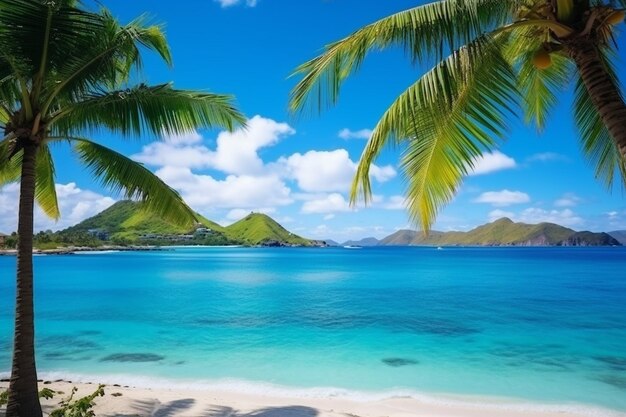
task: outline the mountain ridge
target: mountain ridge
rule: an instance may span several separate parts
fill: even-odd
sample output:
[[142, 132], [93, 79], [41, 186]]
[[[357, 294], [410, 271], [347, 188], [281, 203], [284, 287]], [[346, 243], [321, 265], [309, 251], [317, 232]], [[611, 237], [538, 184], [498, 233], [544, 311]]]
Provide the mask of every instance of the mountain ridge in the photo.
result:
[[140, 203], [126, 200], [116, 203], [99, 213], [73, 226], [58, 232], [60, 236], [84, 233], [95, 236], [100, 239], [123, 243], [161, 244], [168, 243], [206, 244], [217, 245], [239, 244], [253, 246], [312, 246], [319, 245], [317, 241], [310, 240], [291, 233], [269, 216], [259, 213], [251, 213], [242, 219], [226, 227], [220, 225], [196, 213], [198, 222], [194, 227], [186, 228], [170, 223], [143, 209]]
[[385, 246], [617, 246], [621, 244], [618, 240], [606, 233], [597, 233], [586, 231], [576, 231], [560, 225], [546, 222], [537, 224], [517, 223], [506, 217], [477, 227], [467, 232], [454, 231], [450, 232], [431, 231], [428, 235], [414, 230], [400, 230], [382, 239], [378, 245]]

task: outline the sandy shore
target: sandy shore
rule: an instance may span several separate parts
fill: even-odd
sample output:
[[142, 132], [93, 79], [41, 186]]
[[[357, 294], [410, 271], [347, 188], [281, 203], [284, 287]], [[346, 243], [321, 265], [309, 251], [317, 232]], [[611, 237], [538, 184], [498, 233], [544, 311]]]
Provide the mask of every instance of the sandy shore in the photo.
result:
[[[427, 398], [420, 399], [405, 397], [397, 397], [372, 401], [343, 398], [339, 396], [279, 396], [242, 393], [217, 389], [152, 389], [127, 387], [114, 384], [105, 386], [105, 396], [97, 399], [96, 413], [97, 417], [410, 417], [581, 417], [585, 416], [624, 417], [626, 413], [612, 412], [601, 408], [516, 403], [493, 399], [487, 400], [447, 397], [440, 397], [436, 400]], [[40, 385], [66, 394], [42, 402], [45, 412], [51, 412], [61, 399], [69, 394], [75, 385], [78, 389], [77, 398], [95, 391], [97, 384], [59, 381]], [[6, 388], [8, 384], [1, 381], [0, 389]], [[0, 409], [0, 417], [5, 414]]]

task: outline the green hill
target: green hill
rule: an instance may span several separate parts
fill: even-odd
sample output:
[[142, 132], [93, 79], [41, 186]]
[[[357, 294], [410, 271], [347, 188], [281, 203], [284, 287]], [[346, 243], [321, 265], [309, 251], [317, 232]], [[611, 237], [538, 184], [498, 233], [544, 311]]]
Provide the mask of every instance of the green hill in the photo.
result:
[[228, 237], [234, 240], [243, 242], [250, 245], [271, 245], [282, 246], [287, 245], [312, 246], [313, 242], [291, 233], [267, 215], [259, 213], [252, 213], [235, 223], [225, 228], [225, 232]]
[[261, 214], [252, 214], [226, 228], [197, 214], [198, 223], [195, 227], [187, 228], [167, 222], [155, 215], [143, 210], [140, 203], [129, 201], [120, 201], [98, 214], [74, 226], [59, 232], [65, 242], [72, 241], [71, 237], [82, 236], [90, 234], [115, 243], [146, 244], [160, 244], [177, 243], [222, 245], [231, 244], [288, 246], [313, 246], [314, 242], [292, 234], [268, 216]]
[[619, 245], [618, 241], [606, 233], [579, 232], [553, 223], [528, 224], [522, 223], [516, 223], [506, 217], [478, 227], [468, 232], [431, 232], [427, 237], [423, 233], [407, 230], [401, 230], [381, 240], [381, 245], [466, 246], [604, 246]]
[[[167, 222], [155, 215], [142, 209], [141, 204], [133, 201], [120, 201], [98, 214], [85, 220], [80, 223], [65, 230], [61, 233], [84, 232], [98, 230], [107, 233], [112, 239], [116, 238], [134, 240], [145, 234], [166, 235], [171, 235], [193, 233], [195, 228], [183, 227]], [[224, 228], [218, 224], [207, 219], [197, 214], [199, 222], [198, 227], [205, 227], [219, 233], [224, 233]]]

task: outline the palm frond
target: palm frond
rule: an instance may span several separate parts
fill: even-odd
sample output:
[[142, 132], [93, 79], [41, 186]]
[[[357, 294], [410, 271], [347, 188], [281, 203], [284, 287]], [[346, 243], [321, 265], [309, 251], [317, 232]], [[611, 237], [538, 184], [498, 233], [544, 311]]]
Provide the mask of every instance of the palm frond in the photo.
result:
[[44, 144], [38, 149], [36, 163], [36, 178], [35, 197], [39, 206], [47, 216], [55, 220], [59, 220], [60, 213], [55, 185], [55, 172], [53, 160], [48, 146]]
[[44, 108], [44, 112], [53, 105], [55, 100], [60, 100], [62, 106], [64, 97], [69, 102], [76, 101], [89, 92], [102, 87], [115, 87], [128, 79], [132, 67], [141, 67], [141, 56], [139, 48], [141, 46], [158, 53], [169, 66], [172, 62], [170, 50], [160, 26], [156, 25], [147, 25], [147, 17], [141, 16], [123, 27], [106, 9], [96, 15], [100, 21], [100, 26], [97, 30], [80, 35], [87, 42], [80, 51], [67, 58], [48, 81], [47, 102]]
[[196, 215], [184, 202], [179, 194], [149, 170], [139, 163], [128, 158], [108, 148], [85, 139], [79, 138], [69, 138], [75, 144], [74, 149], [80, 158], [96, 177], [100, 178], [103, 185], [115, 192], [121, 192], [125, 199], [141, 200], [147, 209], [171, 222], [182, 225], [192, 225], [196, 220]]
[[378, 123], [361, 157], [353, 183], [351, 197], [353, 204], [361, 195], [367, 202], [371, 194], [369, 167], [387, 143], [407, 143], [401, 163], [408, 184], [407, 205], [411, 218], [426, 231], [430, 229], [440, 208], [451, 200], [464, 176], [470, 171], [476, 158], [485, 150], [492, 149], [505, 130], [508, 116], [514, 114], [511, 105], [517, 101], [514, 71], [502, 54], [503, 40], [499, 42], [481, 39], [457, 51], [424, 75], [400, 96], [385, 113]]
[[83, 101], [69, 105], [52, 119], [53, 129], [58, 136], [73, 136], [80, 132], [89, 131], [96, 131], [102, 127], [124, 135], [141, 135], [147, 133], [159, 136], [163, 134], [178, 134], [188, 132], [200, 127], [218, 127], [230, 130], [245, 124], [245, 118], [232, 104], [231, 96], [175, 89], [169, 84], [154, 86], [142, 85], [130, 89], [103, 93], [89, 97]]
[[452, 51], [468, 43], [506, 21], [511, 15], [511, 1], [501, 0], [446, 0], [437, 1], [400, 12], [364, 27], [345, 38], [326, 47], [324, 53], [300, 66], [295, 71], [293, 75], [303, 75], [301, 79], [292, 91], [290, 99], [290, 110], [301, 111], [309, 107], [318, 111], [324, 107], [336, 103], [341, 85], [350, 74], [359, 68], [368, 52], [387, 48], [393, 45], [402, 46], [415, 62], [431, 56], [440, 61], [446, 51]]
[[43, 64], [48, 66], [48, 70], [54, 71], [56, 65], [61, 63], [85, 45], [81, 41], [85, 39], [75, 33], [85, 33], [97, 29], [99, 22], [96, 14], [77, 9], [73, 3], [69, 1], [15, 0], [3, 0], [0, 9], [0, 49], [3, 55], [9, 59], [24, 79], [35, 79]]
[[0, 143], [0, 187], [1, 187], [9, 183], [18, 182], [21, 176], [21, 172], [22, 156], [23, 152], [19, 151], [11, 157], [14, 152], [13, 148], [15, 145], [10, 138], [4, 138]]
[[569, 85], [572, 72], [572, 63], [568, 58], [560, 54], [555, 53], [551, 55], [552, 65], [548, 68], [542, 70], [535, 67], [533, 60], [535, 50], [529, 50], [519, 56], [520, 66], [518, 78], [518, 87], [521, 94], [524, 99], [523, 104], [526, 122], [535, 124], [539, 130], [543, 130], [546, 122], [551, 111], [558, 102], [558, 94], [564, 92]]
[[[617, 176], [621, 186], [626, 188], [626, 160], [617, 147], [601, 118], [581, 78], [578, 77], [575, 88], [574, 107], [574, 116], [580, 135], [582, 150], [584, 155], [595, 170], [595, 176], [606, 188], [611, 189]], [[619, 85], [617, 74], [607, 50], [602, 55], [608, 73], [615, 85]]]

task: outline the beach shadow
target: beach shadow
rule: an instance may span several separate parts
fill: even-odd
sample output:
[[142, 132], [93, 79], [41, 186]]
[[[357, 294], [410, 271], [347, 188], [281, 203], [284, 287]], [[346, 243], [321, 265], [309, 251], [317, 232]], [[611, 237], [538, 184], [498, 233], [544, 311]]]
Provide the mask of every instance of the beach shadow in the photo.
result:
[[319, 415], [319, 411], [311, 407], [299, 406], [286, 406], [284, 407], [268, 407], [248, 412], [242, 412], [229, 407], [211, 407], [203, 417], [315, 417]]
[[111, 417], [140, 417], [144, 416], [157, 417], [175, 417], [193, 407], [195, 403], [195, 399], [183, 399], [179, 400], [175, 400], [167, 403], [161, 403], [155, 400], [138, 400], [133, 402], [132, 407], [132, 412], [128, 414], [117, 414], [109, 416]]

